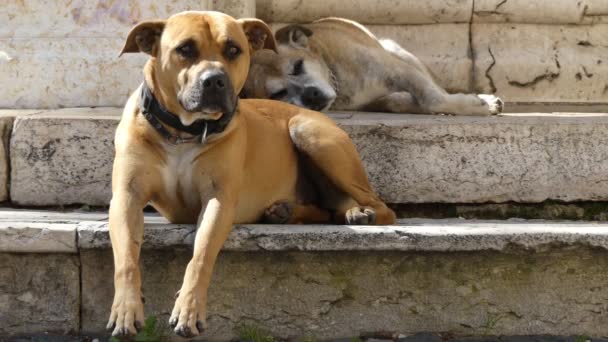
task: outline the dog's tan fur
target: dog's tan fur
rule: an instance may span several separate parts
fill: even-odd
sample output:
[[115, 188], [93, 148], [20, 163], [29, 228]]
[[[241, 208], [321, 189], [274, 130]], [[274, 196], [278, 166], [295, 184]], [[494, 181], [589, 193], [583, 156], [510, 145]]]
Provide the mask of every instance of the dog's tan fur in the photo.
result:
[[[306, 25], [289, 25], [278, 30], [275, 35], [278, 45], [279, 55], [265, 50], [256, 52], [252, 58], [252, 64], [248, 80], [243, 90], [243, 96], [250, 98], [272, 98], [308, 108], [342, 110], [359, 110], [408, 113], [442, 113], [460, 115], [487, 115], [500, 113], [504, 104], [495, 95], [477, 94], [449, 94], [435, 82], [431, 72], [420, 60], [391, 40], [379, 39], [361, 24], [343, 18], [325, 18]], [[307, 104], [302, 91], [314, 88], [328, 101]], [[303, 60], [303, 72], [296, 72], [293, 64]]]
[[[265, 217], [276, 220], [278, 211], [279, 221], [292, 223], [329, 222], [332, 211], [336, 222], [392, 224], [396, 217], [372, 190], [355, 148], [348, 136], [323, 114], [276, 101], [262, 100], [241, 100], [234, 118], [223, 132], [209, 137], [205, 144], [194, 143], [171, 145], [140, 115], [138, 88], [127, 102], [115, 138], [116, 153], [112, 178], [113, 195], [110, 208], [110, 231], [115, 263], [115, 295], [108, 326], [115, 335], [133, 335], [144, 320], [139, 262], [143, 233], [143, 207], [150, 203], [171, 222], [194, 223], [198, 225], [192, 260], [188, 264], [181, 289], [175, 303], [170, 322], [181, 336], [194, 336], [201, 332], [205, 318], [207, 290], [216, 258], [234, 223], [255, 223]], [[133, 28], [128, 37], [123, 52], [145, 52], [152, 55], [144, 69], [145, 80], [162, 105], [186, 123], [203, 118], [217, 119], [222, 113], [193, 113], [185, 111], [177, 100], [177, 93], [190, 86], [204, 69], [222, 67], [227, 73], [237, 94], [247, 78], [251, 52], [262, 47], [274, 48], [274, 40], [268, 26], [256, 19], [234, 19], [218, 12], [183, 12], [163, 21], [143, 22]], [[185, 39], [194, 39], [201, 54], [195, 61], [186, 61], [176, 55], [175, 46]], [[317, 194], [313, 201], [306, 201], [298, 190], [302, 182], [319, 185], [327, 191]], [[233, 61], [224, 58], [226, 39], [230, 39], [242, 48], [242, 55]], [[168, 127], [175, 134], [182, 134]]]

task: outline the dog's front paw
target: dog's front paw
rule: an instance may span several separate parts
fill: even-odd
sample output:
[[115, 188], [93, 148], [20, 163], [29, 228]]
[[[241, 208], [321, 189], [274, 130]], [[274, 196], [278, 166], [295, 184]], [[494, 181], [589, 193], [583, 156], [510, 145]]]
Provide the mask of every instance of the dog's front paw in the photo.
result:
[[112, 331], [112, 336], [123, 337], [130, 337], [135, 336], [142, 327], [142, 322], [144, 322], [144, 311], [142, 298], [141, 294], [134, 290], [130, 291], [116, 291], [111, 311], [110, 318], [107, 325], [107, 330]]
[[498, 114], [502, 112], [504, 107], [504, 102], [498, 97], [494, 95], [488, 94], [480, 94], [478, 95], [477, 95], [481, 100], [484, 106], [486, 106], [488, 111], [488, 114], [493, 115]]
[[200, 335], [205, 329], [205, 301], [203, 297], [194, 293], [194, 291], [188, 291], [181, 289], [173, 309], [169, 324], [176, 334], [185, 338], [189, 338]]
[[358, 206], [350, 209], [346, 212], [345, 217], [346, 224], [353, 225], [371, 225], [375, 224], [376, 216], [375, 212], [372, 208], [366, 207], [358, 207]]

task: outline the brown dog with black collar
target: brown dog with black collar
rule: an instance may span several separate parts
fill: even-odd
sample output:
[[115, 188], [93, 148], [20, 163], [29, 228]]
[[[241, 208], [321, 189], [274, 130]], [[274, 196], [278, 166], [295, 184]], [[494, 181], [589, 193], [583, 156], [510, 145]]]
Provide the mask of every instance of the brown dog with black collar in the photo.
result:
[[116, 153], [112, 179], [113, 196], [110, 208], [110, 232], [115, 264], [115, 294], [108, 326], [113, 335], [134, 335], [144, 320], [139, 262], [144, 226], [143, 207], [150, 203], [171, 222], [197, 223], [193, 257], [188, 265], [169, 323], [177, 334], [186, 337], [198, 335], [204, 330], [207, 291], [216, 258], [234, 223], [253, 223], [262, 221], [276, 223], [307, 223], [392, 224], [396, 216], [373, 192], [354, 146], [348, 136], [323, 114], [276, 101], [262, 100], [238, 100], [237, 96], [247, 78], [251, 52], [263, 48], [276, 49], [272, 33], [266, 24], [256, 19], [235, 19], [219, 12], [184, 12], [163, 20], [143, 22], [133, 27], [121, 53], [144, 52], [151, 56], [144, 69], [144, 83], [132, 94], [125, 107], [115, 138]]

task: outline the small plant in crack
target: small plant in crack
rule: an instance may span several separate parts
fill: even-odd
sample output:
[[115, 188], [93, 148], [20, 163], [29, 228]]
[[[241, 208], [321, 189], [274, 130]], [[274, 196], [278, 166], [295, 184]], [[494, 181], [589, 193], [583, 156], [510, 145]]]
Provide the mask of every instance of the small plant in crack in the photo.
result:
[[[138, 342], [157, 342], [166, 341], [167, 339], [162, 332], [160, 328], [157, 323], [157, 317], [151, 316], [146, 319], [143, 327], [133, 340], [133, 341]], [[115, 337], [111, 337], [109, 342], [120, 342], [120, 339]]]
[[492, 333], [495, 329], [499, 321], [503, 319], [505, 315], [498, 314], [494, 314], [488, 313], [486, 319], [484, 323], [481, 327], [483, 336], [484, 335], [491, 335]]
[[255, 342], [276, 342], [276, 339], [268, 332], [252, 324], [242, 324], [236, 328], [236, 333], [238, 336], [240, 341]]

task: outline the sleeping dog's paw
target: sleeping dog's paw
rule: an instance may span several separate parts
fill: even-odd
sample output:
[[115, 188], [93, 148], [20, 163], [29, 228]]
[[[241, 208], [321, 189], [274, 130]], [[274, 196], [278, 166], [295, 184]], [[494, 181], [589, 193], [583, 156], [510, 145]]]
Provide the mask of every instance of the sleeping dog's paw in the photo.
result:
[[205, 329], [205, 300], [202, 296], [195, 294], [195, 291], [186, 291], [182, 289], [179, 293], [173, 309], [169, 324], [176, 334], [185, 338], [189, 338], [200, 335]]
[[285, 224], [289, 222], [292, 217], [293, 213], [293, 204], [289, 202], [285, 201], [278, 201], [265, 210], [263, 218], [263, 223], [274, 224]]
[[493, 115], [498, 114], [502, 112], [504, 107], [504, 102], [498, 97], [494, 95], [488, 94], [478, 94], [477, 96], [480, 98], [484, 106], [486, 106], [488, 111], [488, 114]]
[[345, 217], [346, 224], [351, 225], [371, 225], [375, 224], [376, 219], [376, 215], [375, 211], [371, 208], [367, 207], [353, 207], [346, 212]]

